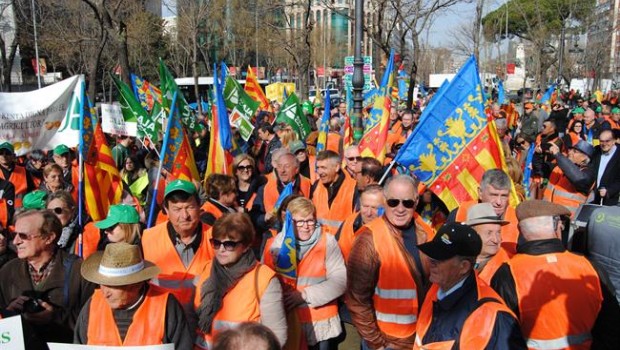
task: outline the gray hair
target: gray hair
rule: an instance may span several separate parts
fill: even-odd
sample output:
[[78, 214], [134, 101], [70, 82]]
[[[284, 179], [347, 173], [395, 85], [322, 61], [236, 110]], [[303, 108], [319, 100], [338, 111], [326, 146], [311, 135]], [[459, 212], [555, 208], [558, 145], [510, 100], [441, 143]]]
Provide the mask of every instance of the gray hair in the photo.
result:
[[480, 185], [481, 190], [483, 190], [490, 185], [497, 189], [504, 190], [508, 189], [509, 191], [511, 188], [511, 181], [509, 177], [503, 170], [499, 169], [489, 169], [483, 174], [482, 179]]
[[403, 174], [398, 174], [388, 179], [384, 187], [384, 194], [387, 199], [388, 195], [388, 188], [389, 190], [391, 184], [394, 183], [405, 183], [410, 184], [413, 188], [415, 193], [417, 193], [417, 189], [419, 182], [417, 179], [409, 175]]
[[520, 220], [518, 224], [520, 231], [524, 238], [528, 241], [540, 239], [545, 239], [555, 237], [554, 216], [538, 216]]

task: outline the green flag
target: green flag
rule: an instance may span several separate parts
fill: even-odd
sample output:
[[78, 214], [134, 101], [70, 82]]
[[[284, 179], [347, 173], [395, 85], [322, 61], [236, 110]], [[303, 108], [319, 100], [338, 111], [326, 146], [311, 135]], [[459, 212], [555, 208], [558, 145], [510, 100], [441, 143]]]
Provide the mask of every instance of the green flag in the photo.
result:
[[276, 123], [285, 123], [292, 127], [301, 140], [305, 140], [311, 129], [306, 118], [303, 113], [299, 100], [295, 94], [296, 93], [291, 93], [282, 106], [276, 118]]
[[255, 113], [259, 106], [259, 103], [250, 98], [237, 81], [233, 78], [228, 76], [224, 88], [224, 98], [226, 107], [232, 110], [229, 116], [231, 125], [235, 126], [239, 131], [242, 138], [246, 141], [249, 139], [254, 129], [251, 121]]
[[138, 137], [141, 138], [148, 136], [151, 140], [156, 141], [159, 129], [156, 124], [147, 113], [141, 105], [141, 104], [135, 97], [130, 87], [113, 75], [112, 76], [113, 80], [119, 92], [119, 100], [121, 107], [121, 109], [125, 122], [136, 122], [137, 124]]
[[177, 110], [181, 119], [181, 121], [186, 128], [191, 131], [199, 131], [197, 119], [194, 117], [190, 108], [183, 95], [179, 89], [172, 75], [162, 60], [160, 58], [159, 66], [160, 84], [160, 88], [162, 95], [162, 107], [166, 113], [169, 113], [173, 96], [175, 91], [179, 91], [177, 101]]

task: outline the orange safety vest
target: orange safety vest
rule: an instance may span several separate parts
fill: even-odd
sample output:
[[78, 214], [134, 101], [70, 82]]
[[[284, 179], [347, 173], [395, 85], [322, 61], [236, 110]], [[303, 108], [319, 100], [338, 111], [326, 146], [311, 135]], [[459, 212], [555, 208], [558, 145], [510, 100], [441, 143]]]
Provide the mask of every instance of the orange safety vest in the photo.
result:
[[160, 274], [155, 278], [151, 280], [154, 288], [163, 290], [172, 293], [186, 310], [191, 307], [194, 297], [195, 289], [199, 276], [204, 270], [208, 262], [213, 259], [214, 255], [212, 248], [209, 242], [211, 235], [211, 230], [203, 224], [202, 239], [199, 246], [189, 266], [185, 267], [176, 249], [171, 242], [168, 232], [167, 221], [144, 231], [142, 239], [142, 246], [144, 255], [144, 259], [152, 262], [158, 266], [161, 270]]
[[550, 174], [548, 183], [543, 195], [544, 200], [565, 206], [571, 213], [571, 218], [574, 217], [575, 213], [579, 206], [587, 201], [587, 196], [578, 191], [568, 179], [564, 175], [562, 169], [557, 165]]
[[327, 136], [326, 145], [326, 150], [331, 150], [339, 154], [342, 154], [342, 137], [339, 133], [333, 132], [328, 132]]
[[418, 314], [418, 288], [409, 266], [407, 259], [403, 254], [404, 247], [392, 234], [390, 228], [381, 216], [366, 225], [372, 231], [373, 244], [380, 260], [379, 277], [373, 298], [374, 309], [378, 327], [384, 333], [395, 338], [406, 338], [411, 336], [415, 333]]
[[313, 183], [317, 180], [316, 169], [316, 156], [312, 155], [308, 155], [309, 163], [310, 179], [311, 183]]
[[[502, 241], [501, 245], [508, 253], [513, 255], [516, 254], [516, 248], [519, 234], [518, 225], [515, 208], [508, 206], [504, 215], [504, 219], [510, 223], [501, 228]], [[460, 206], [457, 211], [455, 221], [458, 222], [467, 222], [467, 213], [470, 207], [480, 202], [476, 201], [468, 201], [460, 204]]]
[[[224, 214], [217, 206], [210, 201], [206, 201], [201, 208], [202, 211], [208, 213], [212, 214], [215, 218], [216, 220], [222, 217]], [[209, 225], [205, 225], [210, 228], [211, 226]]]
[[324, 232], [334, 235], [342, 223], [353, 211], [353, 199], [356, 186], [356, 181], [345, 176], [336, 196], [331, 205], [328, 205], [328, 191], [322, 183], [317, 183], [312, 197], [312, 201], [316, 208], [318, 221], [322, 226]]
[[138, 346], [163, 344], [166, 319], [166, 309], [169, 293], [165, 293], [149, 288], [144, 300], [135, 313], [131, 324], [128, 329], [124, 340], [121, 340], [119, 332], [112, 311], [100, 289], [95, 290], [91, 299], [89, 311], [90, 316], [87, 331], [88, 345], [121, 346]]
[[499, 249], [496, 255], [491, 258], [486, 264], [481, 271], [478, 271], [478, 276], [481, 280], [490, 285], [490, 282], [495, 273], [503, 263], [507, 262], [511, 257], [512, 255], [507, 252], [503, 249]]
[[347, 262], [352, 247], [355, 240], [357, 231], [355, 233], [353, 230], [353, 226], [355, 221], [360, 213], [358, 212], [354, 212], [344, 221], [340, 229], [340, 234], [338, 240], [338, 244], [342, 252], [345, 263]]
[[[460, 349], [470, 349], [474, 350], [486, 348], [492, 335], [496, 318], [498, 312], [506, 312], [514, 316], [513, 312], [508, 309], [498, 294], [490, 287], [475, 276], [478, 294], [478, 301], [484, 298], [489, 298], [494, 300], [484, 302], [475, 309], [465, 320], [459, 336], [459, 343]], [[422, 342], [433, 320], [433, 306], [437, 299], [437, 293], [439, 289], [438, 284], [433, 284], [430, 289], [424, 301], [417, 327], [417, 332], [414, 347], [415, 350], [447, 350], [452, 349], [456, 339], [432, 343], [423, 344]]]
[[8, 206], [6, 200], [7, 199], [0, 199], [0, 224], [3, 228], [7, 229], [9, 224], [8, 219]]
[[0, 178], [8, 181], [12, 183], [15, 189], [15, 201], [14, 205], [16, 209], [22, 207], [22, 202], [23, 198], [27, 193], [27, 173], [25, 167], [15, 164], [10, 176], [8, 180], [4, 179], [4, 175], [2, 171], [0, 171]]
[[[85, 259], [97, 251], [97, 247], [101, 237], [100, 229], [95, 226], [93, 222], [88, 222], [84, 227], [82, 235], [82, 258]], [[79, 256], [79, 244], [75, 244], [74, 254]]]
[[[327, 280], [326, 253], [327, 244], [326, 243], [327, 237], [325, 233], [321, 231], [321, 236], [315, 246], [309, 250], [297, 266], [297, 280], [296, 289], [301, 292], [306, 288], [313, 285], [319, 284]], [[307, 305], [307, 304], [297, 307], [296, 312], [301, 323], [321, 326], [321, 324], [329, 325], [330, 320], [338, 318], [338, 311], [337, 300], [334, 300], [322, 306], [314, 308]], [[263, 257], [265, 265], [275, 268], [275, 264], [270, 249], [275, 238], [269, 238], [265, 246]]]
[[[240, 324], [244, 322], [260, 322], [260, 301], [271, 280], [276, 277], [276, 273], [270, 268], [261, 264], [257, 264], [252, 270], [245, 274], [223, 298], [221, 307], [214, 316], [211, 334], [206, 334], [198, 329], [194, 349], [211, 349], [213, 338], [218, 334], [228, 329], [235, 328]], [[200, 277], [194, 301], [194, 307], [196, 310], [200, 307], [202, 293], [201, 288], [204, 282], [210, 277], [211, 273], [212, 261], [207, 264], [204, 272]]]
[[515, 284], [522, 332], [530, 349], [590, 349], [592, 340], [590, 332], [601, 308], [602, 294], [598, 275], [588, 260], [581, 256], [566, 251], [564, 252], [535, 255], [517, 254], [508, 262]]
[[[265, 184], [263, 202], [265, 213], [269, 213], [273, 212], [278, 199], [280, 194], [277, 188], [278, 181], [276, 176], [273, 172], [267, 176], [267, 183]], [[300, 194], [307, 198], [309, 198], [311, 186], [310, 180], [305, 177], [300, 175], [300, 181], [299, 188], [301, 192]]]

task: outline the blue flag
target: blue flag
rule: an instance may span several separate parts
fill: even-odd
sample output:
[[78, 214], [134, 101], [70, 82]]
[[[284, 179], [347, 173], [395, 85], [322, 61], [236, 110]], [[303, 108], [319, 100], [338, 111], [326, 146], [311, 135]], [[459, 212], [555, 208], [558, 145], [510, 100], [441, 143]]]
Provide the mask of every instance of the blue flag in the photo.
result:
[[505, 102], [505, 93], [502, 80], [499, 80], [498, 85], [498, 104], [503, 105]]
[[232, 134], [230, 124], [226, 107], [223, 95], [223, 85], [225, 81], [227, 74], [228, 69], [225, 63], [223, 61], [221, 64], [221, 79], [219, 83], [215, 78], [214, 83], [216, 98], [216, 102], [217, 106], [220, 143], [225, 150], [231, 150], [233, 147], [232, 138]]
[[288, 95], [287, 92], [286, 87], [284, 87], [283, 92], [283, 103], [288, 99]]
[[404, 69], [398, 71], [398, 87], [399, 99], [402, 100], [406, 100], [409, 86], [408, 76], [406, 71]]
[[284, 237], [275, 264], [275, 270], [284, 277], [291, 279], [297, 279], [297, 267], [296, 240], [293, 221], [291, 213], [287, 210], [283, 227]]
[[381, 84], [380, 87], [391, 86], [391, 79], [392, 73], [394, 69], [394, 52], [393, 48], [390, 52], [390, 55], [389, 60], [387, 64], [386, 69], [382, 78]]
[[329, 130], [329, 124], [331, 113], [330, 115], [331, 105], [331, 100], [330, 93], [329, 89], [326, 89], [325, 102], [325, 107], [323, 115], [319, 126], [316, 150], [317, 153], [322, 151], [326, 149], [327, 143], [327, 138]]
[[289, 182], [284, 188], [280, 194], [278, 198], [274, 207], [274, 211], [277, 211], [280, 207], [283, 201], [289, 196], [293, 194], [293, 182]]
[[556, 87], [556, 85], [555, 83], [548, 87], [548, 88], [545, 93], [541, 99], [540, 103], [543, 104], [548, 104]]
[[532, 169], [532, 163], [534, 154], [535, 146], [534, 144], [531, 144], [527, 154], [524, 166], [524, 170], [523, 185], [525, 192], [525, 198], [528, 199], [530, 198], [530, 188]]

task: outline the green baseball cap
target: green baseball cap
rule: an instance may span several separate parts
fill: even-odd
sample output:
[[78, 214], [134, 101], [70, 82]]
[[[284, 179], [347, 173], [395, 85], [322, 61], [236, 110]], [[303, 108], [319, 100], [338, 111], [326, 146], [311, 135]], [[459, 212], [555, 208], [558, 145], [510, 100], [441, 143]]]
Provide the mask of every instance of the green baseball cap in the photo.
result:
[[66, 145], [62, 144], [57, 146], [56, 146], [53, 151], [53, 155], [58, 156], [63, 155], [71, 151], [70, 150]]
[[25, 195], [23, 199], [22, 204], [24, 209], [46, 209], [46, 203], [48, 195], [45, 191], [40, 190], [36, 190]]
[[611, 113], [616, 114], [620, 114], [620, 108], [618, 107], [613, 107], [611, 111]]
[[196, 186], [192, 183], [188, 181], [184, 180], [177, 179], [170, 183], [165, 187], [164, 196], [165, 197], [166, 197], [171, 193], [177, 191], [182, 191], [188, 194], [192, 195], [196, 193], [197, 191]]
[[602, 108], [601, 106], [597, 106], [597, 108], [595, 110], [596, 113], [600, 113], [602, 112]]
[[590, 96], [590, 100], [595, 99], [597, 99], [597, 95], [593, 94]]
[[95, 226], [100, 229], [106, 229], [114, 226], [120, 223], [130, 224], [134, 224], [139, 223], [140, 218], [138, 212], [133, 206], [122, 204], [118, 205], [114, 205], [110, 206], [109, 211], [107, 217], [103, 220], [95, 223]]
[[576, 107], [578, 108], [573, 109], [573, 114], [582, 114], [586, 111], [581, 107]]
[[0, 149], [4, 149], [8, 150], [13, 153], [14, 151], [14, 147], [11, 142], [6, 141], [1, 143], [0, 144]]

